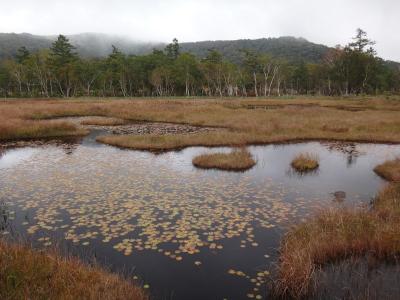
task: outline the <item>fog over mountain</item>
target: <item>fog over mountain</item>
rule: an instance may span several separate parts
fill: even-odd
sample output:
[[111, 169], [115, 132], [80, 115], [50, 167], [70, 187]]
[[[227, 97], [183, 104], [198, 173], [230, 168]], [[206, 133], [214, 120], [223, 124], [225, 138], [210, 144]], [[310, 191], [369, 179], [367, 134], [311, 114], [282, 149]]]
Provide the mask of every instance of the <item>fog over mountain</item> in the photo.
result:
[[[238, 62], [242, 56], [241, 50], [250, 50], [261, 53], [268, 53], [275, 57], [279, 57], [284, 58], [290, 61], [298, 61], [302, 60], [310, 62], [319, 62], [329, 48], [327, 46], [315, 44], [301, 38], [287, 37], [280, 38], [268, 38], [251, 40], [249, 39], [226, 41], [205, 41], [190, 43], [180, 43], [181, 51], [195, 54], [198, 58], [202, 58], [206, 56], [209, 50], [217, 50], [227, 59], [234, 62]], [[76, 48], [78, 53], [84, 58], [103, 57], [111, 53], [113, 45], [126, 54], [140, 55], [149, 53], [154, 49], [162, 50], [166, 45], [166, 43], [146, 42], [135, 41], [126, 37], [95, 33], [83, 33], [68, 36], [71, 42]], [[8, 34], [0, 33], [0, 58], [13, 57], [19, 48], [23, 46], [32, 52], [50, 47], [56, 36], [38, 36], [25, 33], [23, 34]]]
[[[111, 35], [96, 33], [81, 33], [83, 34], [69, 35], [68, 37], [73, 45], [77, 48], [77, 52], [83, 57], [103, 57], [111, 53], [112, 45], [116, 46], [122, 51], [128, 54], [144, 54], [149, 52], [154, 48], [161, 48], [165, 45], [162, 43], [150, 43], [135, 41], [126, 37]], [[40, 36], [27, 33], [18, 34], [12, 33], [0, 33], [0, 58], [9, 57], [14, 56], [18, 48], [24, 46], [30, 51], [34, 52], [40, 49], [49, 48], [57, 36]]]
[[0, 9], [0, 32], [30, 33], [43, 36], [59, 34], [73, 35], [85, 32], [98, 32], [114, 35], [122, 35], [138, 41], [151, 41], [167, 43], [176, 37], [182, 42], [191, 42], [209, 40], [259, 39], [265, 37], [295, 36], [304, 38], [315, 43], [333, 47], [338, 44], [346, 44], [354, 35], [356, 29], [361, 28], [366, 31], [371, 39], [377, 42], [376, 49], [382, 58], [400, 61], [400, 35], [396, 34], [396, 28], [400, 28], [400, 0], [339, 0], [335, 1], [321, 0], [254, 0], [250, 1], [238, 0], [145, 0], [68, 0], [25, 0], [7, 1], [3, 0]]

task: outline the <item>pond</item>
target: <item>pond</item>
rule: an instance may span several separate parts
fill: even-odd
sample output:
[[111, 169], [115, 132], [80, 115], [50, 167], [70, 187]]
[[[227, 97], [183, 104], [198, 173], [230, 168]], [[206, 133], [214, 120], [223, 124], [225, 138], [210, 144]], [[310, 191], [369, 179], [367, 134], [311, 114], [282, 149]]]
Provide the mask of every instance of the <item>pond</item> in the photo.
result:
[[[0, 229], [5, 237], [22, 237], [38, 247], [50, 247], [55, 243], [66, 245], [83, 256], [89, 256], [113, 270], [124, 273], [149, 286], [154, 299], [261, 299], [267, 295], [266, 283], [270, 277], [277, 259], [277, 249], [281, 238], [288, 226], [312, 215], [322, 208], [331, 207], [368, 205], [383, 182], [372, 170], [376, 165], [400, 154], [400, 146], [392, 145], [327, 143], [312, 142], [308, 143], [247, 147], [257, 161], [257, 165], [247, 172], [233, 173], [214, 170], [199, 170], [192, 166], [192, 158], [199, 154], [231, 150], [227, 148], [188, 148], [182, 151], [159, 154], [121, 149], [96, 143], [95, 138], [105, 132], [94, 129], [90, 135], [75, 143], [46, 144], [7, 149], [0, 153], [0, 198], [2, 218]], [[320, 159], [319, 171], [306, 175], [296, 174], [289, 166], [295, 154], [306, 151], [318, 154]]]

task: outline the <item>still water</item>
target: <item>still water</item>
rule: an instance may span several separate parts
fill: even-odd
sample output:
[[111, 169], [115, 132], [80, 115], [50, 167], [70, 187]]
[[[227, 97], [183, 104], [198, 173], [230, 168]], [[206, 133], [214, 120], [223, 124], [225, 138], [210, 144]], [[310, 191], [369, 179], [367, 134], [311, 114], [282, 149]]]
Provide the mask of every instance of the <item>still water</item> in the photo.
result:
[[[4, 236], [24, 238], [38, 247], [51, 247], [55, 242], [65, 244], [83, 254], [95, 257], [97, 262], [136, 279], [141, 284], [148, 284], [154, 299], [262, 299], [268, 295], [266, 285], [276, 264], [279, 241], [287, 227], [327, 207], [368, 205], [384, 182], [372, 172], [376, 165], [400, 154], [400, 146], [388, 145], [326, 143], [307, 143], [248, 147], [258, 163], [254, 168], [244, 173], [234, 173], [212, 170], [197, 170], [190, 162], [198, 154], [231, 150], [227, 148], [210, 149], [198, 147], [156, 155], [152, 153], [120, 149], [96, 143], [95, 138], [104, 132], [93, 130], [91, 134], [79, 142], [70, 144], [33, 146], [0, 151], [0, 211], [3, 215], [0, 230]], [[295, 154], [306, 151], [319, 154], [320, 167], [317, 172], [306, 175], [296, 174], [289, 166]]]

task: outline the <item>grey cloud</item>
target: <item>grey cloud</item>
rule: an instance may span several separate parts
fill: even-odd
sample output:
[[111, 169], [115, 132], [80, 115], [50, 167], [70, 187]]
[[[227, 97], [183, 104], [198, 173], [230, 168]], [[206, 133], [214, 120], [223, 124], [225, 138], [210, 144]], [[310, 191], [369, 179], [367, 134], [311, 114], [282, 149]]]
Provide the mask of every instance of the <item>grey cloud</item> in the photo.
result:
[[285, 35], [302, 36], [313, 42], [326, 44], [330, 46], [347, 43], [354, 34], [356, 28], [360, 27], [367, 31], [372, 39], [376, 40], [378, 53], [385, 58], [400, 61], [400, 36], [396, 32], [400, 25], [400, 2], [396, 0], [339, 0], [335, 1], [319, 0], [206, 0], [199, 1], [189, 0], [147, 0], [115, 0], [111, 1], [99, 0], [18, 0], [12, 1], [0, 0], [0, 32], [25, 32], [50, 35], [61, 33], [70, 34], [85, 32], [101, 32], [128, 36], [136, 40], [169, 41], [175, 37], [182, 41], [271, 37]]

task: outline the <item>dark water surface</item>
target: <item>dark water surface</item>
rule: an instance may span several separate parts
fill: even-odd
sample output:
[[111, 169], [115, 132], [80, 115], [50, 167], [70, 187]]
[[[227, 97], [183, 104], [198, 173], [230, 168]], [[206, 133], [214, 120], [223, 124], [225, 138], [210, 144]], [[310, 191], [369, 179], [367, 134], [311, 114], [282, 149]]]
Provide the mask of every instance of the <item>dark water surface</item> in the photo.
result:
[[[90, 253], [100, 262], [117, 271], [124, 272], [150, 286], [150, 290], [155, 299], [263, 299], [267, 294], [266, 284], [277, 258], [276, 248], [287, 226], [311, 215], [319, 209], [329, 207], [367, 205], [383, 183], [372, 171], [376, 165], [400, 154], [400, 146], [387, 145], [323, 143], [308, 143], [248, 147], [258, 162], [254, 168], [243, 173], [197, 170], [190, 162], [195, 155], [206, 152], [229, 151], [229, 148], [209, 149], [198, 147], [157, 155], [145, 152], [124, 150], [96, 143], [94, 137], [102, 132], [94, 132], [75, 145], [26, 147], [6, 150], [0, 154], [0, 211], [3, 216], [0, 230], [4, 236], [21, 236], [41, 247], [51, 246], [54, 241], [63, 241], [84, 253]], [[316, 153], [320, 156], [320, 169], [315, 173], [302, 176], [291, 170], [290, 163], [295, 155], [305, 151]]]

